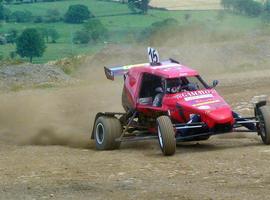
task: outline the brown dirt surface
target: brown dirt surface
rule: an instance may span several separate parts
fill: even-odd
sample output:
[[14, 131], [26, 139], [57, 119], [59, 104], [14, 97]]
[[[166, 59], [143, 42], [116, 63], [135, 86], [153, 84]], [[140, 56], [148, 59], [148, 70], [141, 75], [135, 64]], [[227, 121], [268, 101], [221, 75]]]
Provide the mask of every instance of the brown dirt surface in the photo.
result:
[[[270, 179], [270, 161], [268, 157], [270, 153], [270, 147], [263, 145], [257, 134], [232, 133], [222, 137], [211, 137], [208, 141], [179, 144], [175, 155], [170, 157], [164, 157], [159, 148], [157, 141], [147, 141], [122, 144], [120, 150], [103, 152], [95, 150], [93, 142], [89, 139], [94, 117], [97, 111], [122, 111], [120, 102], [122, 83], [121, 79], [112, 82], [105, 79], [102, 66], [109, 65], [128, 64], [138, 62], [145, 62], [145, 47], [123, 46], [109, 46], [99, 54], [86, 60], [75, 76], [83, 80], [79, 84], [64, 88], [32, 89], [15, 92], [4, 92], [0, 94], [0, 199], [152, 199], [252, 199], [269, 199]], [[237, 41], [210, 43], [190, 44], [182, 44], [174, 48], [169, 44], [160, 46], [160, 54], [164, 57], [180, 57], [183, 62], [199, 70], [208, 82], [214, 79], [222, 80], [216, 90], [238, 111], [244, 115], [252, 115], [251, 100], [254, 95], [270, 95], [270, 70], [265, 65], [267, 61], [261, 59], [264, 53], [270, 51], [266, 41], [258, 44], [264, 51], [245, 51], [245, 45], [251, 46], [256, 40], [249, 43], [243, 38]]]

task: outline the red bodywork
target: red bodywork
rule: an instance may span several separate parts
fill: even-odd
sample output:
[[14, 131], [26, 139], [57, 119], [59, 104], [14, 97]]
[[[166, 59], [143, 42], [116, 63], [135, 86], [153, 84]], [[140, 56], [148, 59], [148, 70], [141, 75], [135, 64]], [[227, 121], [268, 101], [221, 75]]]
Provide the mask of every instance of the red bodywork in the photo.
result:
[[[147, 116], [151, 117], [157, 112], [161, 112], [168, 113], [172, 120], [178, 123], [188, 123], [190, 117], [194, 114], [200, 115], [202, 122], [206, 123], [209, 128], [212, 128], [216, 125], [229, 124], [233, 125], [235, 122], [231, 108], [216, 91], [215, 89], [209, 87], [202, 90], [181, 92], [174, 94], [165, 94], [163, 98], [161, 107], [156, 107], [149, 105], [141, 105], [139, 102], [139, 94], [141, 87], [143, 73], [152, 74], [166, 79], [182, 77], [198, 76], [199, 75], [197, 71], [179, 64], [170, 62], [165, 62], [157, 66], [152, 66], [149, 64], [144, 64], [132, 66], [125, 75], [124, 89], [130, 106], [134, 109], [145, 114]], [[183, 112], [179, 115], [179, 105]]]

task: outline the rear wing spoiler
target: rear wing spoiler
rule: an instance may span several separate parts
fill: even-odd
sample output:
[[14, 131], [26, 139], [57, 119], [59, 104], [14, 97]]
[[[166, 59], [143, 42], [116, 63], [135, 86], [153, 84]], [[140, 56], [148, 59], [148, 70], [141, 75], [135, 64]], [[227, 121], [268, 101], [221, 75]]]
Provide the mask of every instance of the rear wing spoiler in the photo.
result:
[[122, 66], [114, 67], [104, 67], [105, 74], [108, 80], [114, 80], [115, 76], [121, 76], [125, 74], [132, 68], [138, 67], [153, 66], [159, 66], [163, 64], [173, 63], [180, 64], [179, 62], [171, 58], [168, 60], [164, 61], [160, 63], [147, 63], [131, 65]]
[[105, 74], [108, 80], [114, 80], [115, 76], [119, 76], [123, 75], [127, 73], [129, 69], [136, 67], [151, 66], [159, 66], [163, 64], [168, 62], [171, 63], [178, 63], [179, 65], [179, 62], [175, 60], [170, 58], [169, 60], [162, 63], [163, 62], [160, 62], [158, 51], [153, 48], [149, 47], [148, 48], [147, 52], [148, 50], [149, 63], [139, 64], [122, 66], [114, 67], [104, 67]]
[[144, 63], [142, 64], [130, 65], [114, 67], [104, 67], [105, 74], [107, 78], [107, 79], [112, 80], [114, 80], [115, 76], [121, 76], [127, 73], [129, 69], [136, 67], [140, 67], [149, 65], [148, 63]]

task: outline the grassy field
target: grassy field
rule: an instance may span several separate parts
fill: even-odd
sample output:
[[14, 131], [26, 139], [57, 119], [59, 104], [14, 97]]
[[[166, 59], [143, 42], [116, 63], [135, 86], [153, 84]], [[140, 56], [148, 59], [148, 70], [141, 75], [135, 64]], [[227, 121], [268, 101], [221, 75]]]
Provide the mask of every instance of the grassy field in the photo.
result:
[[[170, 18], [178, 20], [180, 25], [196, 22], [201, 22], [206, 24], [211, 29], [219, 30], [220, 31], [228, 29], [242, 31], [252, 30], [260, 26], [260, 18], [251, 18], [243, 16], [230, 14], [227, 13], [222, 20], [216, 20], [219, 14], [218, 10], [201, 11], [197, 10], [191, 11], [166, 11], [151, 9], [147, 15], [141, 15], [127, 14], [130, 12], [125, 4], [123, 4], [93, 0], [69, 0], [65, 1], [29, 4], [11, 5], [8, 8], [13, 11], [20, 10], [27, 10], [32, 12], [34, 16], [45, 15], [47, 10], [52, 8], [56, 8], [63, 14], [65, 13], [70, 5], [79, 3], [87, 5], [94, 15], [98, 17], [107, 28], [110, 34], [110, 39], [105, 43], [128, 43], [135, 41], [134, 36], [155, 22]], [[26, 28], [32, 27], [41, 28], [54, 28], [59, 32], [60, 36], [56, 44], [47, 44], [46, 52], [42, 58], [34, 58], [34, 63], [43, 63], [48, 61], [83, 53], [93, 53], [98, 51], [105, 45], [104, 43], [84, 45], [76, 45], [72, 43], [72, 39], [75, 32], [81, 29], [82, 25], [67, 24], [62, 22], [56, 23], [41, 23], [37, 24], [33, 23], [4, 23], [0, 28], [0, 33], [4, 33], [13, 28], [21, 31]], [[9, 56], [10, 52], [15, 50], [15, 45], [0, 45], [0, 51], [5, 57]], [[188, 12], [192, 18], [188, 21], [185, 20], [185, 16]]]
[[152, 0], [151, 3], [152, 6], [157, 7], [165, 7], [170, 10], [206, 10], [221, 9], [220, 2], [220, 0], [180, 0], [182, 1], [176, 0]]
[[[220, 5], [221, 0], [179, 0], [151, 0], [150, 5], [156, 7], [165, 8], [169, 10], [215, 10], [223, 8]], [[258, 0], [256, 1], [265, 2], [265, 0], [264, 0]]]

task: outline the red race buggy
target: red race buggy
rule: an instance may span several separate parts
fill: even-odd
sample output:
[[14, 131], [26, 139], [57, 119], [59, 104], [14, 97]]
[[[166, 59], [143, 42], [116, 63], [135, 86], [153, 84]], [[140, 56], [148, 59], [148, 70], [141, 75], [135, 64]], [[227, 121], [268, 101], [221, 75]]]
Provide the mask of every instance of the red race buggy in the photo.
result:
[[91, 137], [95, 141], [97, 150], [110, 150], [119, 148], [122, 142], [154, 139], [158, 139], [160, 147], [164, 155], [174, 155], [176, 148], [176, 142], [194, 141], [207, 140], [210, 136], [214, 135], [227, 133], [235, 131], [248, 132], [255, 132], [259, 134], [266, 145], [270, 144], [270, 108], [265, 100], [255, 103], [253, 117], [241, 117], [236, 113], [232, 111], [232, 109], [218, 93], [214, 88], [219, 83], [216, 79], [210, 87], [201, 77], [197, 71], [187, 67], [172, 59], [160, 63], [158, 54], [155, 49], [148, 48], [148, 51], [150, 63], [109, 68], [105, 67], [105, 73], [108, 79], [114, 80], [115, 76], [123, 76], [124, 80], [124, 86], [122, 94], [122, 105], [125, 111], [124, 113], [101, 112], [96, 115]]

